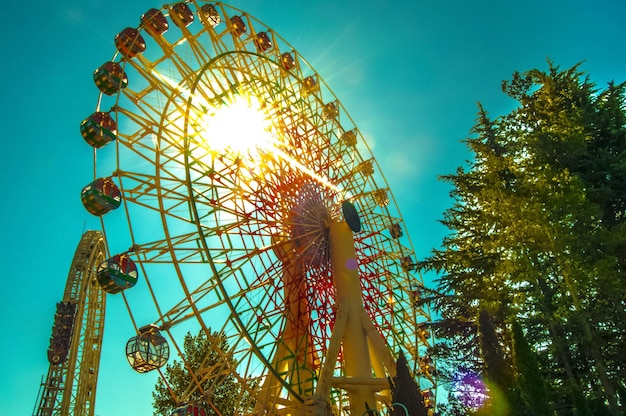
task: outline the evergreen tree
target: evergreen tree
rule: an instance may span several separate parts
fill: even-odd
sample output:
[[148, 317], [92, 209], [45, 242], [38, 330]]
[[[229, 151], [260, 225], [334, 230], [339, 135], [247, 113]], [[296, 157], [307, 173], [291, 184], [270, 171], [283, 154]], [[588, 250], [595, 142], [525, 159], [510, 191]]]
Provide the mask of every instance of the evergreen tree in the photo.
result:
[[517, 376], [517, 383], [521, 397], [531, 416], [539, 416], [551, 414], [544, 380], [540, 370], [536, 356], [531, 346], [527, 341], [520, 324], [514, 319], [512, 326], [514, 353], [514, 358]]
[[482, 359], [484, 366], [484, 371], [485, 379], [490, 383], [492, 388], [496, 386], [500, 392], [507, 392], [511, 386], [510, 364], [506, 359], [502, 346], [502, 342], [498, 338], [491, 314], [488, 309], [484, 307], [480, 309], [478, 319], [481, 345]]
[[[182, 405], [193, 404], [204, 408], [208, 415], [235, 416], [250, 410], [252, 405], [249, 394], [242, 388], [233, 372], [236, 365], [232, 357], [223, 357], [218, 352], [228, 350], [225, 338], [217, 333], [212, 333], [208, 338], [202, 329], [195, 337], [189, 333], [184, 338], [184, 361], [175, 360], [167, 366], [164, 372], [165, 381], [159, 378], [153, 393], [153, 405], [156, 415], [165, 416], [170, 416], [173, 410]], [[212, 377], [200, 377], [208, 372], [212, 373]]]
[[393, 402], [397, 404], [394, 408], [393, 416], [427, 416], [428, 414], [421, 391], [415, 380], [411, 375], [406, 358], [403, 352], [400, 352], [396, 365], [396, 378], [394, 376], [392, 394]]
[[[474, 157], [468, 164], [442, 179], [452, 184], [453, 206], [445, 212], [443, 222], [451, 231], [438, 251], [419, 265], [422, 271], [433, 270], [439, 273], [438, 288], [442, 294], [434, 304], [442, 319], [436, 325], [437, 335], [444, 338], [436, 350], [442, 369], [442, 360], [454, 368], [470, 367], [499, 387], [512, 402], [517, 395], [510, 380], [520, 380], [519, 367], [513, 367], [516, 337], [510, 322], [518, 322], [526, 329], [529, 348], [536, 356], [540, 372], [544, 376], [550, 405], [560, 414], [590, 414], [600, 408], [614, 415], [621, 414], [623, 406], [625, 356], [621, 350], [626, 342], [626, 290], [623, 284], [626, 246], [626, 133], [625, 86], [611, 83], [606, 90], [600, 92], [576, 66], [564, 71], [550, 63], [548, 71], [531, 70], [503, 83], [503, 91], [520, 103], [510, 114], [492, 120], [480, 105], [476, 124], [466, 142]], [[459, 366], [455, 353], [467, 358], [467, 365]], [[529, 394], [520, 384], [519, 397]]]

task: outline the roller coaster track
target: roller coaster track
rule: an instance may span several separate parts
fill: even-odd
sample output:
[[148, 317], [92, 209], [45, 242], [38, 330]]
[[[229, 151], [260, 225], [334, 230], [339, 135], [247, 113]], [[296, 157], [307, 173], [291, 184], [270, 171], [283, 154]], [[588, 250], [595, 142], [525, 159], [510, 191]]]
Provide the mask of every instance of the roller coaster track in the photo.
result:
[[103, 335], [105, 311], [105, 293], [96, 280], [96, 269], [105, 259], [105, 242], [102, 233], [98, 231], [87, 231], [83, 235], [77, 247], [69, 272], [63, 298], [57, 305], [48, 354], [50, 365], [47, 375], [43, 376], [33, 415], [38, 416], [68, 415], [93, 416], [95, 408], [96, 388]]

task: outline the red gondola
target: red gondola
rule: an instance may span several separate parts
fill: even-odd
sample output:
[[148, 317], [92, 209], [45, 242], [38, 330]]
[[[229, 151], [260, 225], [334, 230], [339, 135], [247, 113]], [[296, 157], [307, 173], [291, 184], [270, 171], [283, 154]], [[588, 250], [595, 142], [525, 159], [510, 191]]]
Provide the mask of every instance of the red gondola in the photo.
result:
[[357, 135], [355, 130], [351, 130], [344, 132], [341, 137], [341, 140], [347, 145], [352, 147], [356, 145], [357, 141]]
[[339, 114], [339, 110], [336, 103], [334, 102], [330, 102], [323, 105], [322, 111], [321, 115], [323, 120], [328, 120], [336, 118]]
[[150, 35], [154, 37], [159, 36], [163, 34], [168, 30], [169, 26], [168, 22], [166, 18], [160, 10], [152, 8], [142, 15], [140, 19], [141, 25]]
[[401, 266], [403, 270], [408, 271], [413, 271], [417, 269], [417, 265], [413, 259], [413, 257], [409, 255], [410, 256], [405, 256], [401, 261]]
[[180, 2], [182, 3], [177, 3], [172, 6], [170, 12], [170, 16], [174, 22], [178, 27], [183, 28], [189, 26], [194, 20], [194, 14], [186, 3]]
[[202, 408], [197, 406], [189, 405], [187, 406], [183, 406], [178, 408], [174, 410], [171, 416], [206, 416], [206, 411]]
[[290, 70], [296, 66], [296, 62], [291, 53], [287, 52], [286, 52], [281, 55], [281, 62], [283, 66], [286, 70]]
[[319, 85], [315, 77], [313, 76], [308, 76], [302, 80], [302, 91], [303, 95], [307, 95], [314, 92], [319, 90]]
[[221, 21], [221, 17], [219, 13], [213, 4], [205, 4], [201, 6], [199, 14], [201, 21], [205, 24], [209, 25], [213, 27], [217, 26]]
[[390, 226], [389, 230], [392, 237], [392, 238], [397, 239], [403, 236], [403, 233], [401, 225], [397, 223], [396, 223], [391, 226]]
[[95, 181], [84, 187], [81, 193], [81, 199], [83, 204], [87, 211], [96, 216], [101, 216], [117, 208], [121, 205], [121, 193], [111, 178], [98, 178]]
[[120, 64], [113, 62], [106, 62], [94, 71], [93, 78], [96, 85], [100, 90], [102, 92], [107, 95], [112, 95], [116, 93], [121, 89], [125, 88], [128, 84], [128, 79]]
[[247, 28], [241, 16], [233, 16], [230, 20], [232, 28], [232, 32], [234, 36], [239, 36], [246, 32]]
[[379, 189], [373, 192], [373, 197], [376, 204], [380, 206], [387, 206], [390, 202], [387, 189]]
[[272, 43], [269, 36], [266, 32], [259, 32], [256, 36], [254, 41], [256, 48], [258, 52], [266, 52], [270, 47], [271, 49]]
[[80, 123], [80, 131], [82, 136], [88, 144], [95, 148], [99, 148], [116, 139], [117, 131], [117, 124], [107, 112], [95, 112]]
[[102, 288], [108, 293], [115, 294], [132, 287], [137, 283], [138, 277], [138, 273], [136, 265], [130, 258], [128, 254], [118, 254], [106, 260], [100, 264], [97, 270], [97, 279]]
[[119, 52], [126, 57], [131, 58], [145, 51], [146, 47], [145, 41], [137, 29], [129, 27], [120, 32], [114, 39], [115, 45]]

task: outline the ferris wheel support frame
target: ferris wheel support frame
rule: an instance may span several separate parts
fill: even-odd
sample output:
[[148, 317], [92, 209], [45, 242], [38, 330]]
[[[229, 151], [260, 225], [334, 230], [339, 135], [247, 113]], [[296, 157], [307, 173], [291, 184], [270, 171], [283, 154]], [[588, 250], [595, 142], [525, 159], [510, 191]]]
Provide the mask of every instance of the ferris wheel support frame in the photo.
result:
[[[333, 378], [332, 384], [347, 391], [350, 398], [352, 415], [361, 415], [370, 408], [376, 409], [380, 401], [374, 393], [390, 389], [388, 377], [395, 377], [395, 362], [369, 317], [363, 306], [355, 247], [352, 231], [346, 221], [334, 221], [329, 224], [329, 231], [333, 277], [337, 294], [337, 304], [344, 314], [345, 324], [333, 331], [333, 335], [337, 334], [342, 340], [345, 364], [345, 376], [340, 378]], [[331, 357], [326, 356], [327, 363]], [[326, 391], [320, 393], [326, 395]]]
[[[350, 227], [346, 221], [333, 221], [328, 224], [330, 240], [332, 267], [337, 296], [336, 300], [338, 308], [336, 321], [315, 392], [311, 400], [305, 400], [298, 415], [326, 416], [330, 414], [330, 387], [344, 389], [349, 394], [351, 414], [360, 415], [372, 410], [378, 410], [383, 404], [391, 402], [389, 379], [395, 377], [396, 373], [395, 361], [364, 308], [361, 293], [354, 238]], [[346, 374], [342, 377], [334, 377], [333, 372], [341, 347], [343, 347]], [[270, 396], [271, 387], [264, 386], [263, 390]], [[270, 384], [279, 382], [269, 377]], [[278, 355], [275, 359], [283, 358]]]
[[[51, 362], [47, 374], [42, 380], [33, 415], [37, 416], [76, 415], [93, 416], [95, 411], [96, 387], [102, 343], [104, 325], [106, 296], [96, 279], [96, 267], [105, 260], [105, 244], [103, 234], [98, 231], [87, 231], [83, 235], [78, 245], [70, 267], [62, 302], [74, 304], [76, 308], [72, 332], [66, 358], [55, 364]], [[55, 328], [53, 327], [53, 339], [55, 335]]]

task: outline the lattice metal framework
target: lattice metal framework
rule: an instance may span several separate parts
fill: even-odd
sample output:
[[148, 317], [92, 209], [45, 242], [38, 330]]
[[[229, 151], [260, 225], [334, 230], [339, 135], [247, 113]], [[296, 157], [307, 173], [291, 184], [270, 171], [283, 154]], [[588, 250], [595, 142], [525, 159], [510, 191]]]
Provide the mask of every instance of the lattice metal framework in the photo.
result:
[[47, 375], [43, 377], [34, 413], [35, 416], [70, 415], [94, 415], [97, 382], [104, 324], [106, 298], [96, 279], [96, 268], [105, 259], [105, 245], [102, 233], [98, 231], [87, 231], [80, 240], [70, 267], [62, 303], [74, 305], [71, 309], [76, 312], [71, 321], [56, 320], [51, 344], [54, 344], [54, 338], [64, 329], [57, 326], [70, 326], [69, 344], [66, 351], [61, 351], [67, 356], [63, 358], [55, 357], [54, 352], [49, 352], [50, 364]]

